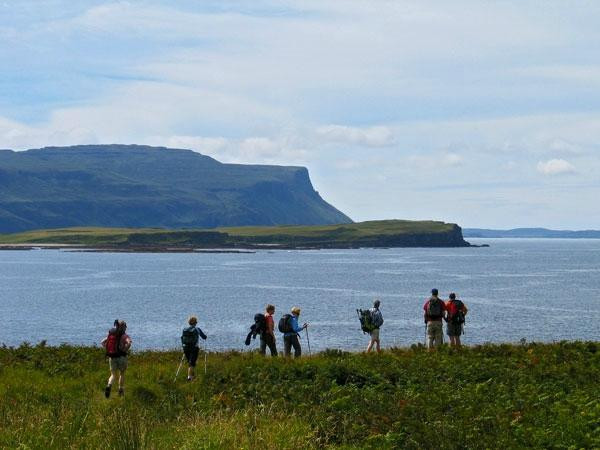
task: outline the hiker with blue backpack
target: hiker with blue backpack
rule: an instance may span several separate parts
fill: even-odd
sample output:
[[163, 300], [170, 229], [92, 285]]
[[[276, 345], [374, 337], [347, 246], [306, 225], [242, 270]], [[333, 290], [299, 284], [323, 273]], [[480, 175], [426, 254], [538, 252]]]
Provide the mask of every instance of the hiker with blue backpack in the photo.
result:
[[438, 296], [438, 289], [433, 288], [431, 292], [431, 296], [425, 303], [423, 307], [424, 313], [424, 319], [426, 326], [426, 344], [428, 349], [431, 350], [435, 347], [441, 346], [443, 342], [443, 327], [442, 322], [445, 318], [446, 312], [446, 304]]
[[380, 300], [375, 300], [373, 304], [373, 308], [369, 309], [369, 317], [371, 325], [369, 333], [370, 339], [366, 352], [369, 353], [372, 349], [375, 344], [376, 350], [378, 353], [381, 351], [380, 346], [380, 328], [383, 324], [384, 320], [381, 312], [379, 308], [380, 306]]
[[446, 317], [447, 327], [447, 333], [452, 347], [461, 348], [461, 336], [463, 333], [465, 319], [468, 309], [462, 301], [456, 298], [456, 293], [449, 293], [449, 299], [445, 304], [447, 313]]
[[278, 327], [280, 332], [284, 333], [284, 356], [289, 357], [291, 353], [291, 348], [294, 347], [294, 357], [297, 358], [301, 356], [301, 346], [299, 340], [299, 333], [308, 328], [308, 324], [306, 322], [300, 327], [298, 321], [301, 310], [298, 306], [291, 309], [291, 314], [286, 314], [280, 319]]
[[182, 333], [181, 340], [185, 359], [188, 363], [188, 372], [187, 381], [192, 381], [195, 375], [195, 368], [199, 353], [199, 337], [206, 341], [207, 337], [201, 329], [197, 326], [198, 320], [196, 316], [193, 315], [188, 318], [188, 327], [184, 328]]

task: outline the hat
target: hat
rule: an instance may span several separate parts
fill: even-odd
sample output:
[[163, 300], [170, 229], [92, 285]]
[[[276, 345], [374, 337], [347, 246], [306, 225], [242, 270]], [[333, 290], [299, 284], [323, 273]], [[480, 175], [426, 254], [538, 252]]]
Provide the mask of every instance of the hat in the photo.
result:
[[291, 309], [291, 313], [293, 314], [300, 315], [301, 309], [299, 307], [295, 306]]

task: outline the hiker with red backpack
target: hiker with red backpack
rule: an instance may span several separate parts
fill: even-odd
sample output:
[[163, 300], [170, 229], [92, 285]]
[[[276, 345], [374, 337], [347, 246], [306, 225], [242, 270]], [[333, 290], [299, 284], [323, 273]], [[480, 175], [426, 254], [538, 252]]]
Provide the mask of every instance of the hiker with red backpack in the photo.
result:
[[468, 311], [467, 307], [465, 305], [461, 300], [457, 299], [455, 293], [449, 293], [449, 300], [445, 303], [447, 314], [446, 318], [447, 326], [447, 334], [449, 337], [451, 347], [461, 348], [461, 337], [465, 320], [465, 317]]
[[262, 355], [266, 355], [266, 348], [268, 347], [270, 351], [272, 358], [277, 356], [276, 340], [274, 332], [274, 320], [273, 316], [275, 312], [275, 305], [267, 304], [264, 316], [265, 320], [265, 328], [260, 334], [260, 352]]
[[438, 296], [438, 290], [434, 288], [431, 292], [432, 294], [430, 298], [425, 303], [423, 307], [424, 313], [424, 320], [426, 325], [427, 347], [430, 351], [435, 347], [441, 346], [443, 342], [443, 326], [442, 322], [445, 317], [446, 309], [446, 305]]
[[[192, 381], [195, 375], [195, 369], [199, 353], [199, 337], [206, 341], [207, 337], [203, 331], [197, 326], [198, 320], [196, 316], [193, 315], [188, 318], [188, 327], [184, 328], [182, 333], [181, 340], [182, 343], [184, 356], [188, 363], [188, 370], [187, 381]], [[206, 365], [206, 355], [205, 357], [205, 367]]]
[[112, 328], [108, 332], [108, 334], [101, 342], [106, 351], [106, 355], [109, 359], [109, 365], [111, 373], [104, 391], [105, 397], [109, 399], [113, 383], [118, 376], [119, 396], [123, 396], [124, 392], [125, 372], [127, 368], [127, 356], [132, 344], [132, 340], [126, 333], [127, 326], [125, 321], [121, 320], [115, 320]]

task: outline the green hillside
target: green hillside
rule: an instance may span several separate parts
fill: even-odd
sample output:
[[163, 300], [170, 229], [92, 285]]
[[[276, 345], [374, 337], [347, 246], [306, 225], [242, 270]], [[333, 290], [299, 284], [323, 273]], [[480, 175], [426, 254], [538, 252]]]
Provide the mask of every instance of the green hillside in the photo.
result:
[[232, 247], [274, 246], [289, 247], [334, 247], [339, 248], [363, 246], [381, 247], [408, 246], [462, 246], [467, 245], [462, 238], [461, 230], [457, 225], [431, 221], [415, 221], [387, 220], [338, 225], [316, 226], [242, 227], [198, 230], [167, 230], [155, 228], [132, 229], [116, 228], [74, 228], [34, 231], [15, 234], [0, 235], [0, 244], [72, 244], [90, 246], [134, 247], [153, 246]]
[[200, 228], [222, 226], [295, 224], [324, 224], [351, 223], [350, 219], [321, 198], [312, 186], [307, 168], [259, 165], [224, 164], [211, 158], [189, 150], [130, 145], [90, 145], [70, 147], [53, 147], [17, 152], [0, 150], [0, 232], [13, 232], [40, 229], [87, 226], [122, 227]]
[[181, 355], [177, 352], [141, 352], [130, 356], [124, 397], [105, 399], [102, 392], [108, 375], [108, 364], [99, 348], [26, 346], [0, 349], [0, 448], [231, 449], [303, 449], [307, 448], [414, 449], [505, 449], [522, 448], [585, 449], [600, 448], [600, 401], [597, 384], [600, 377], [599, 343], [560, 343], [553, 344], [489, 345], [467, 348], [457, 354], [445, 348], [430, 354], [421, 348], [388, 350], [379, 355], [350, 354], [332, 350], [300, 361], [264, 358], [254, 354], [225, 353], [208, 355], [206, 375], [203, 369], [203, 358], [199, 358], [198, 377], [193, 383], [173, 379]]

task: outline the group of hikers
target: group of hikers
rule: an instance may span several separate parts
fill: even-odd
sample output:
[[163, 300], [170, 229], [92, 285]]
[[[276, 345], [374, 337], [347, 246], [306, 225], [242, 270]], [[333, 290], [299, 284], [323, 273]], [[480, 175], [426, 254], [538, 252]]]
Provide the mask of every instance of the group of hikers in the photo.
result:
[[[447, 324], [446, 331], [452, 347], [460, 347], [467, 310], [466, 304], [457, 298], [455, 293], [450, 293], [447, 301], [442, 300], [437, 289], [432, 289], [431, 295], [425, 302], [423, 307], [426, 330], [426, 346], [430, 351], [443, 344], [443, 321]], [[101, 343], [109, 360], [110, 376], [104, 391], [106, 399], [110, 397], [113, 383], [118, 380], [118, 396], [124, 396], [125, 373], [127, 368], [127, 356], [132, 345], [132, 339], [126, 334], [127, 324], [122, 320], [115, 320], [113, 326]], [[275, 331], [275, 305], [267, 304], [264, 313], [256, 314], [245, 342], [248, 346], [258, 335], [260, 341], [259, 352], [264, 356], [268, 347], [272, 357], [278, 356]], [[291, 313], [282, 316], [278, 324], [278, 330], [283, 334], [284, 356], [289, 357], [293, 348], [295, 358], [300, 357], [302, 352], [299, 333], [306, 329], [307, 341], [310, 353], [310, 342], [308, 338], [308, 322], [300, 325], [299, 318], [302, 309], [296, 306], [291, 309]], [[193, 315], [188, 318], [188, 326], [183, 329], [181, 339], [183, 351], [182, 360], [176, 374], [176, 379], [184, 359], [188, 364], [187, 380], [192, 381], [195, 376], [195, 369], [200, 350], [199, 345], [200, 339], [206, 340], [207, 336], [198, 326], [198, 318]], [[362, 330], [371, 337], [365, 352], [369, 353], [374, 348], [380, 353], [380, 329], [384, 322], [380, 308], [381, 304], [380, 300], [375, 300], [371, 309], [357, 311]]]

